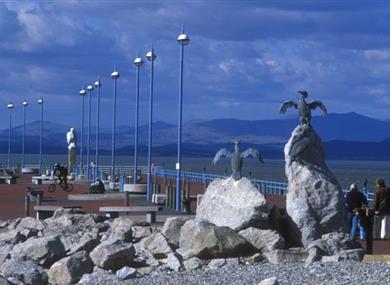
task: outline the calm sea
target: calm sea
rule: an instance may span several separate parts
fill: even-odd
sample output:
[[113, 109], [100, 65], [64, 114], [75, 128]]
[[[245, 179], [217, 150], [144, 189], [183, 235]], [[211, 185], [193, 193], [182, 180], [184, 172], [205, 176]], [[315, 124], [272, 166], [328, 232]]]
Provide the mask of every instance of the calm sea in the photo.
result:
[[[330, 169], [338, 179], [340, 183], [343, 187], [347, 187], [350, 183], [354, 182], [361, 186], [366, 177], [369, 183], [369, 188], [373, 188], [376, 177], [384, 177], [390, 183], [390, 161], [333, 161], [331, 160], [327, 162]], [[278, 181], [286, 181], [284, 170], [284, 160], [267, 160], [262, 164], [252, 159], [246, 159], [244, 162], [244, 174], [248, 175], [251, 170], [252, 176], [257, 178]], [[184, 170], [200, 172], [205, 168], [207, 173], [223, 174], [225, 170], [230, 171], [230, 161], [222, 158], [214, 168], [211, 164], [211, 158], [197, 157], [183, 157], [182, 166]], [[155, 165], [163, 165], [169, 169], [175, 169], [176, 157], [155, 157], [153, 161]], [[43, 155], [44, 164], [54, 164], [55, 162], [66, 163], [67, 159], [65, 155]], [[116, 156], [117, 165], [133, 165], [133, 156]], [[38, 165], [38, 155], [26, 155], [26, 165]], [[111, 156], [100, 156], [101, 164], [109, 165], [111, 160]], [[20, 163], [21, 156], [13, 153], [12, 158], [12, 162], [16, 164]], [[146, 165], [146, 157], [139, 157], [139, 165]], [[0, 159], [4, 166], [7, 160], [7, 155], [1, 154]]]

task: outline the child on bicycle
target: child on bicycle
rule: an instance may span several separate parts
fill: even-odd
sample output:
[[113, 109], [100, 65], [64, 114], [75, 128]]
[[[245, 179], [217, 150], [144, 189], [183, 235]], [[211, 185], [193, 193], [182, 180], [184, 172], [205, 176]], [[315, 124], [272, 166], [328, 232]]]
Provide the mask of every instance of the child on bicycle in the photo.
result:
[[60, 180], [60, 184], [64, 183], [65, 188], [67, 188], [68, 187], [67, 182], [67, 168], [65, 166], [61, 166], [59, 163], [55, 163], [54, 168], [54, 176], [55, 176]]

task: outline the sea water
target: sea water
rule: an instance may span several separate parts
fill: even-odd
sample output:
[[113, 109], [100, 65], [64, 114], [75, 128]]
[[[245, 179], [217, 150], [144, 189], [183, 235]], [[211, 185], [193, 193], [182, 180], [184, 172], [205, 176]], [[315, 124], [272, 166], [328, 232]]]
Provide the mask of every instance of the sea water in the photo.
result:
[[[375, 178], [382, 177], [390, 183], [390, 161], [348, 161], [328, 160], [327, 164], [342, 186], [345, 188], [352, 182], [357, 183], [360, 188], [367, 177], [369, 189], [374, 189], [375, 185]], [[259, 179], [286, 182], [284, 167], [284, 161], [275, 159], [265, 159], [264, 165], [253, 159], [249, 158], [244, 160], [243, 174], [246, 176], [251, 176]], [[219, 174], [230, 173], [230, 163], [229, 159], [223, 158], [214, 166], [212, 164], [212, 159], [205, 157], [182, 157], [182, 169], [190, 171], [201, 172], [205, 171], [208, 173]], [[154, 165], [163, 166], [168, 169], [175, 169], [176, 157], [168, 157], [160, 156], [152, 158]], [[43, 155], [43, 165], [52, 165], [56, 162], [66, 164], [67, 159], [67, 155]], [[133, 165], [133, 156], [116, 156], [116, 166]], [[38, 165], [38, 155], [27, 154], [25, 157], [25, 165]], [[111, 156], [103, 155], [100, 158], [100, 165], [110, 165], [111, 161]], [[21, 164], [21, 155], [17, 154], [13, 154], [11, 158], [12, 164]], [[0, 154], [0, 161], [4, 168], [6, 164], [7, 158], [7, 154]], [[148, 159], [144, 156], [140, 156], [138, 160], [139, 165], [146, 165]], [[90, 159], [94, 159], [94, 154]]]

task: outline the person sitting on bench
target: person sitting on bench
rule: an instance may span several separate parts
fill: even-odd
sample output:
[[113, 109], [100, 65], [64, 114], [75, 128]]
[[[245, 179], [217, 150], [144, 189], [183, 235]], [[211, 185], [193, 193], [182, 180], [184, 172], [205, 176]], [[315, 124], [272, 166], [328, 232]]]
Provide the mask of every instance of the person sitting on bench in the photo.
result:
[[56, 176], [60, 181], [59, 185], [63, 183], [66, 188], [67, 186], [67, 168], [65, 166], [61, 166], [59, 163], [55, 163], [54, 168], [54, 176]]
[[90, 188], [90, 193], [99, 193], [101, 194], [105, 193], [105, 189], [104, 184], [98, 177], [95, 182], [91, 183]]

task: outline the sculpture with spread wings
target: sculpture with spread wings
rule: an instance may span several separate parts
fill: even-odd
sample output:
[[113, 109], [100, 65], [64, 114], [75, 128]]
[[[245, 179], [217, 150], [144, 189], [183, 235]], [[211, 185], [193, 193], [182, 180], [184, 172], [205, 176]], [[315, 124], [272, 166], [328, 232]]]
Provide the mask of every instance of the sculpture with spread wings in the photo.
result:
[[320, 108], [321, 112], [324, 116], [327, 112], [325, 105], [320, 101], [313, 101], [309, 103], [306, 102], [305, 98], [309, 97], [308, 96], [308, 92], [306, 91], [299, 91], [297, 92], [301, 94], [300, 98], [297, 103], [293, 101], [288, 100], [283, 103], [280, 109], [280, 113], [282, 114], [286, 113], [289, 108], [293, 107], [298, 110], [300, 121], [302, 127], [310, 127], [311, 119], [311, 111], [317, 108]]
[[256, 159], [262, 163], [263, 163], [263, 160], [258, 150], [257, 150], [253, 148], [249, 148], [243, 152], [241, 154], [240, 149], [240, 140], [233, 141], [234, 145], [234, 152], [230, 152], [225, 148], [220, 149], [216, 154], [213, 160], [213, 165], [215, 165], [221, 158], [225, 156], [226, 157], [231, 158], [231, 162], [232, 176], [236, 181], [240, 179], [241, 179], [242, 175], [243, 159], [249, 156], [251, 156]]

